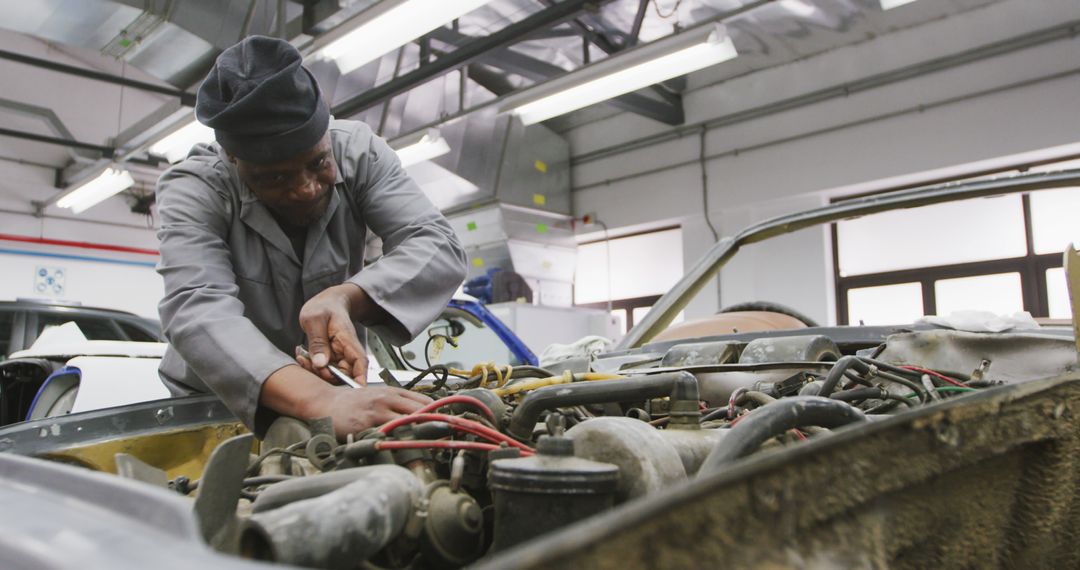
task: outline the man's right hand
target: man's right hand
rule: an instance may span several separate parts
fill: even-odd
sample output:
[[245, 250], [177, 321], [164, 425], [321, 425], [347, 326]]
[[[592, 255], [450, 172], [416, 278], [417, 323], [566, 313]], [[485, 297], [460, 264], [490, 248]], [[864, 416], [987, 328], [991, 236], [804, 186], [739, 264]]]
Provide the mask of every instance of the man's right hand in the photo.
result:
[[354, 434], [369, 428], [381, 425], [396, 418], [416, 411], [431, 402], [430, 398], [414, 392], [392, 387], [377, 387], [356, 389], [339, 387], [332, 390], [325, 402], [315, 403], [315, 410], [312, 419], [319, 417], [332, 417], [336, 436], [342, 441], [350, 434]]
[[347, 435], [380, 425], [397, 417], [414, 412], [430, 402], [430, 398], [417, 393], [391, 387], [354, 388], [330, 385], [314, 374], [297, 365], [290, 365], [279, 369], [270, 375], [263, 384], [259, 400], [261, 404], [281, 414], [308, 421], [331, 416], [337, 437], [343, 441]]

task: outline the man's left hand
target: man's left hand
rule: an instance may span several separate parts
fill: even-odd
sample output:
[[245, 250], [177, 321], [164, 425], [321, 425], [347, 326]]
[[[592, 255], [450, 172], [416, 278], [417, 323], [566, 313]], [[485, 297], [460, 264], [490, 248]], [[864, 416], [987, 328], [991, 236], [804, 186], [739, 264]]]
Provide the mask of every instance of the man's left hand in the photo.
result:
[[366, 293], [355, 284], [347, 283], [326, 289], [306, 302], [300, 311], [299, 322], [307, 337], [310, 360], [297, 355], [297, 363], [329, 382], [339, 383], [325, 366], [332, 363], [362, 384], [366, 384], [367, 368], [367, 354], [359, 340], [352, 318], [352, 307], [359, 301], [356, 296], [366, 297]]

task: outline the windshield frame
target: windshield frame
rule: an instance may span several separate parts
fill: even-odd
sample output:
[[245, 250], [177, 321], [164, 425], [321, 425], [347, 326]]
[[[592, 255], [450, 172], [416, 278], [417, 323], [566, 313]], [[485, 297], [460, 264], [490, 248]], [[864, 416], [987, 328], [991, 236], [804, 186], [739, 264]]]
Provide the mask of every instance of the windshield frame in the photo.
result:
[[613, 351], [626, 350], [641, 347], [670, 325], [673, 320], [736, 253], [743, 246], [815, 226], [851, 218], [897, 209], [909, 208], [961, 200], [1080, 185], [1080, 168], [1052, 172], [1023, 174], [982, 180], [931, 185], [873, 195], [831, 204], [797, 213], [780, 216], [752, 225], [733, 236], [723, 238], [716, 242], [674, 286], [658, 300], [642, 321], [634, 326], [617, 344]]

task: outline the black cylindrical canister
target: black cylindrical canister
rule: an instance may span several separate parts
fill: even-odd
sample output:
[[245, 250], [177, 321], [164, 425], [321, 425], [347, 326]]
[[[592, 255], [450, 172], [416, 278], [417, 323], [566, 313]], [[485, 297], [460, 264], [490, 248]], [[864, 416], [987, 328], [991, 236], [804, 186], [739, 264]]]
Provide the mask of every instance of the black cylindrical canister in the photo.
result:
[[615, 465], [573, 457], [573, 441], [567, 438], [543, 436], [539, 441], [536, 456], [492, 461], [488, 481], [494, 497], [495, 517], [493, 551], [501, 550], [542, 535], [571, 523], [591, 516], [611, 507], [618, 478], [618, 469]]

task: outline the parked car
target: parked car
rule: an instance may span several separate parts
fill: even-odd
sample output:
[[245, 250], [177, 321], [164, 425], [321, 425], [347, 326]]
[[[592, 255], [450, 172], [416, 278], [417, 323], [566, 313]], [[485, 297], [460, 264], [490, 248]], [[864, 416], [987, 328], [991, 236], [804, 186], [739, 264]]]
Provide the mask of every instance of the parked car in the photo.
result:
[[[41, 342], [25, 349], [11, 352], [9, 359], [0, 363], [0, 426], [21, 422], [166, 398], [169, 394], [157, 377], [157, 366], [167, 346], [148, 335], [157, 323], [118, 311], [21, 303], [23, 313], [20, 318]], [[405, 384], [416, 378], [419, 372], [436, 364], [463, 367], [480, 354], [490, 360], [517, 366], [537, 364], [537, 357], [511, 330], [481, 304], [469, 298], [458, 298], [451, 301], [440, 317], [406, 347], [396, 348], [373, 334], [368, 337], [370, 385]], [[42, 335], [46, 327], [77, 327], [80, 333], [52, 342]], [[452, 335], [461, 348], [447, 345], [436, 356], [428, 341], [433, 335]], [[127, 339], [110, 338], [131, 329]], [[131, 338], [140, 335], [147, 340]]]
[[68, 304], [57, 304], [35, 300], [19, 299], [15, 301], [0, 301], [0, 361], [15, 352], [29, 348], [46, 327], [75, 322], [88, 340], [134, 341], [139, 342], [163, 342], [160, 323], [125, 311]]
[[[98, 526], [86, 523], [87, 510], [162, 534], [188, 528], [182, 545], [170, 540], [164, 564], [177, 564], [188, 550], [207, 568], [229, 567], [237, 558], [208, 560], [206, 548], [257, 560], [319, 568], [615, 568], [1021, 568], [1080, 568], [1080, 486], [1080, 369], [1073, 331], [1037, 326], [980, 333], [932, 323], [820, 328], [775, 306], [761, 306], [678, 328], [669, 326], [674, 317], [743, 245], [823, 223], [892, 209], [1080, 184], [1080, 170], [918, 188], [853, 200], [765, 222], [717, 243], [614, 349], [561, 371], [498, 366], [418, 388], [439, 399], [426, 410], [337, 441], [328, 422], [278, 419], [258, 444], [212, 396], [168, 399], [27, 422], [0, 429], [0, 450], [37, 459], [0, 457], [0, 489], [21, 508], [6, 526], [0, 566], [46, 566], [51, 549], [18, 547], [47, 533], [83, 547], [90, 565], [108, 549]], [[122, 545], [146, 556], [142, 533]], [[157, 500], [175, 506], [152, 517]], [[60, 516], [65, 499], [76, 519]], [[93, 471], [119, 473], [111, 482]], [[188, 496], [190, 510], [174, 499]]]

